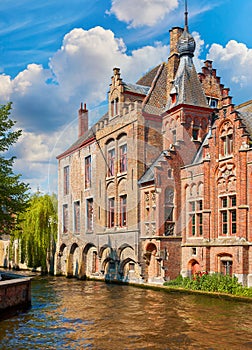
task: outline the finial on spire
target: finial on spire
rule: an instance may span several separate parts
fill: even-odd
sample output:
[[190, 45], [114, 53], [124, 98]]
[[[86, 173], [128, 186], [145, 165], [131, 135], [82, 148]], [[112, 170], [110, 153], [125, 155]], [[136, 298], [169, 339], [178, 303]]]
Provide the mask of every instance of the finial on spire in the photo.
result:
[[187, 0], [185, 0], [185, 28], [188, 32], [188, 15], [187, 4]]

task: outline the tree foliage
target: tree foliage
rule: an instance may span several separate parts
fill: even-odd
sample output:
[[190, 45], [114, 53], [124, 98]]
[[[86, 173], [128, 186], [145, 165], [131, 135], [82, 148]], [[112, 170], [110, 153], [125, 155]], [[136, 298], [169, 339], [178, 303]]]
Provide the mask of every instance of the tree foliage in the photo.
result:
[[19, 241], [21, 248], [21, 262], [27, 263], [28, 267], [34, 268], [41, 267], [42, 271], [48, 271], [50, 265], [54, 250], [55, 243], [57, 235], [57, 200], [55, 195], [43, 195], [36, 194], [30, 198], [29, 208], [25, 213], [21, 214], [21, 231], [18, 235]]
[[29, 198], [28, 191], [28, 185], [24, 183], [20, 180], [21, 174], [16, 175], [13, 171], [13, 166], [15, 158], [14, 156], [9, 158], [5, 157], [6, 153], [12, 145], [16, 143], [21, 134], [21, 130], [13, 131], [12, 128], [16, 123], [9, 118], [11, 108], [11, 103], [0, 106], [0, 234], [5, 233], [9, 235], [18, 223], [18, 214], [24, 211], [27, 207], [27, 203]]

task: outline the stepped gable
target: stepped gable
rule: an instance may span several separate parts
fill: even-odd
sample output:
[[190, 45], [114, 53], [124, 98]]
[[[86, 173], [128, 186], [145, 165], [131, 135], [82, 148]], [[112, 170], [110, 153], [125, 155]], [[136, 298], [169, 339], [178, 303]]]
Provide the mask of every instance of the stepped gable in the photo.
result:
[[252, 139], [252, 100], [250, 100], [246, 102], [235, 107], [235, 110], [241, 118], [242, 120], [242, 122], [246, 128], [247, 132], [248, 132], [251, 139]]

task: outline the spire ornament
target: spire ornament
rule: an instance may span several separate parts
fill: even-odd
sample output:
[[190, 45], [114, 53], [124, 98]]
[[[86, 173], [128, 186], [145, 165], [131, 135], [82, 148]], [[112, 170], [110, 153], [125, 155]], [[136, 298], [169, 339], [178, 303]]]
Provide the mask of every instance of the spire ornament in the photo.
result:
[[195, 48], [196, 46], [195, 41], [193, 37], [189, 32], [188, 27], [188, 15], [187, 4], [187, 0], [185, 0], [185, 19], [184, 30], [178, 42], [178, 49], [180, 56], [188, 56], [193, 57], [194, 55]]

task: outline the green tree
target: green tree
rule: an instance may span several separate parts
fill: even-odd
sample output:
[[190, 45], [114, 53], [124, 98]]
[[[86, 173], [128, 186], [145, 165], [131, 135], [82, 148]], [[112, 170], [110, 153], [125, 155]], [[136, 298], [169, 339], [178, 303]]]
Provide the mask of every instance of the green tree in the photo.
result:
[[28, 184], [26, 184], [20, 180], [21, 174], [16, 175], [13, 171], [13, 166], [15, 158], [14, 156], [9, 158], [5, 157], [11, 146], [16, 143], [21, 134], [22, 130], [13, 131], [12, 127], [17, 123], [9, 118], [11, 108], [11, 103], [0, 106], [0, 234], [10, 234], [13, 229], [17, 227], [19, 214], [26, 210], [29, 197], [28, 192]]
[[27, 262], [28, 267], [35, 268], [41, 267], [43, 272], [52, 272], [53, 264], [53, 259], [55, 248], [55, 243], [57, 235], [57, 199], [55, 194], [51, 195], [42, 195], [36, 194], [30, 198], [29, 208], [25, 213], [21, 214], [21, 230], [18, 235], [21, 252], [21, 262]]

